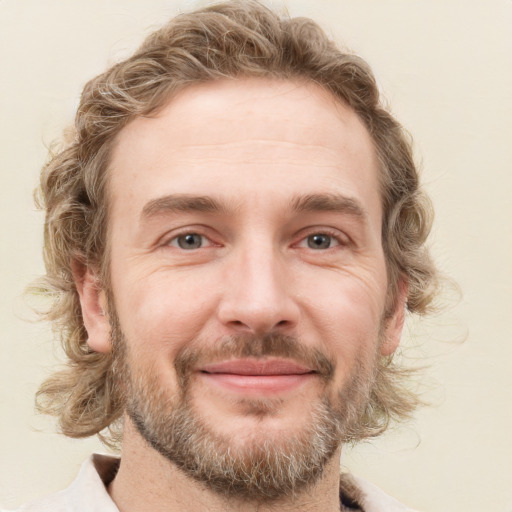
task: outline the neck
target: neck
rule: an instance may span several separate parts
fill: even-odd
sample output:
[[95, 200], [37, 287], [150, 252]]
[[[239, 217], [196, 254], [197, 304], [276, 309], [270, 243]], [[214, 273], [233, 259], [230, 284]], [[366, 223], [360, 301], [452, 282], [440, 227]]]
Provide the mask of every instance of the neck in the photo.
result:
[[218, 494], [185, 474], [146, 443], [140, 436], [129, 420], [125, 418], [125, 425], [121, 463], [116, 477], [109, 487], [109, 493], [121, 512], [133, 512], [143, 510], [147, 512], [165, 511], [172, 512], [186, 510], [192, 512], [206, 511], [213, 512], [257, 512], [290, 511], [313, 512], [317, 511], [332, 512], [340, 510], [339, 491], [340, 452], [336, 453], [325, 467], [321, 477], [304, 492], [292, 497], [286, 497], [270, 502], [249, 502], [226, 497]]

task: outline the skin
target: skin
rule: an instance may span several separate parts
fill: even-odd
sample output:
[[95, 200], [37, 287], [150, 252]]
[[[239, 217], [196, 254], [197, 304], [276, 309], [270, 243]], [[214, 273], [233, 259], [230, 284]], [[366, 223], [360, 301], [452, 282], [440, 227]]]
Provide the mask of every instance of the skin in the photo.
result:
[[[248, 381], [235, 377], [232, 387], [197, 369], [192, 386], [193, 404], [214, 431], [230, 436], [234, 445], [242, 447], [250, 440], [277, 439], [296, 433], [306, 426], [311, 405], [324, 393], [334, 395], [347, 382], [359, 362], [372, 366], [377, 354], [390, 355], [399, 343], [403, 323], [405, 292], [397, 299], [394, 314], [383, 322], [388, 282], [381, 237], [382, 217], [378, 178], [378, 163], [369, 134], [354, 111], [314, 84], [262, 79], [245, 79], [202, 84], [186, 88], [154, 117], [136, 119], [120, 132], [111, 160], [110, 209], [111, 286], [117, 313], [127, 340], [130, 364], [139, 372], [150, 369], [170, 397], [177, 386], [174, 358], [183, 347], [212, 347], [223, 335], [279, 333], [296, 337], [306, 346], [317, 349], [335, 362], [335, 374], [327, 387], [311, 373], [275, 387], [265, 375]], [[109, 491], [121, 512], [173, 510], [338, 510], [339, 451], [328, 464], [320, 480], [306, 494], [258, 506], [222, 498], [186, 476], [145, 443], [127, 417], [120, 470]], [[102, 353], [111, 350], [109, 320], [105, 312], [105, 296], [91, 268], [76, 278], [91, 348]], [[176, 198], [199, 197], [214, 200], [219, 211], [175, 210]], [[263, 399], [274, 406], [273, 414], [249, 415], [242, 399]], [[186, 234], [199, 234], [200, 248], [181, 249]], [[308, 208], [296, 209], [297, 201], [307, 196], [324, 198]], [[315, 235], [324, 235], [325, 247], [314, 248]]]

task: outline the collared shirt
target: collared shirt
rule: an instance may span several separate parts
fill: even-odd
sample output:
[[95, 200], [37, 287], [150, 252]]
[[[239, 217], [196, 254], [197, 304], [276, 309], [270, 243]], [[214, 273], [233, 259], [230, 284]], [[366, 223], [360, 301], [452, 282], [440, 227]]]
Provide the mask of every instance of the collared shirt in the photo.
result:
[[[12, 512], [120, 512], [108, 494], [107, 488], [114, 478], [119, 467], [120, 459], [106, 455], [94, 454], [83, 464], [78, 476], [68, 488], [40, 500], [24, 505]], [[363, 480], [346, 473], [342, 473], [340, 481], [340, 496], [341, 510], [355, 512], [414, 512], [383, 492], [375, 486]], [[6, 510], [2, 512], [10, 512]]]

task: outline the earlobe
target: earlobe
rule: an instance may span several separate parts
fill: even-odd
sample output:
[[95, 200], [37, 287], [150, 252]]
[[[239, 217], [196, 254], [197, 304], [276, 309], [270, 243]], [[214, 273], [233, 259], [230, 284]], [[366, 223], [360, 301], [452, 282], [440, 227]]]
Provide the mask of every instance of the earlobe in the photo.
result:
[[90, 348], [96, 352], [107, 353], [111, 351], [110, 326], [109, 318], [106, 309], [106, 297], [104, 292], [101, 287], [96, 273], [83, 264], [77, 261], [72, 261], [72, 271], [76, 287], [79, 295], [84, 325], [88, 334], [88, 344]]
[[399, 283], [398, 296], [396, 297], [394, 311], [391, 317], [386, 321], [385, 330], [385, 336], [380, 348], [380, 352], [382, 356], [389, 356], [393, 354], [399, 346], [405, 321], [405, 315], [408, 293], [408, 286], [405, 280], [401, 279]]

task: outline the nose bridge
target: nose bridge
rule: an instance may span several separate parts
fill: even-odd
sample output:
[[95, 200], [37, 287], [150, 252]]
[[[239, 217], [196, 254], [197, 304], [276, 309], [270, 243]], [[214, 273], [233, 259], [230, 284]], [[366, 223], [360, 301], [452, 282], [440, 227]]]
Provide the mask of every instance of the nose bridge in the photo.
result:
[[229, 277], [221, 308], [222, 321], [232, 327], [255, 332], [269, 332], [278, 328], [289, 327], [297, 323], [297, 308], [290, 293], [290, 288], [287, 284], [286, 267], [279, 252], [270, 240], [259, 237], [257, 243], [254, 238], [250, 243], [243, 244], [234, 251]]
[[277, 268], [280, 262], [275, 250], [270, 244], [260, 244], [259, 248], [246, 249], [241, 256], [240, 267], [240, 272], [243, 283], [245, 280], [245, 292], [248, 295], [247, 299], [256, 305], [261, 303], [261, 305], [270, 304], [279, 299], [282, 291], [281, 289], [280, 276]]

